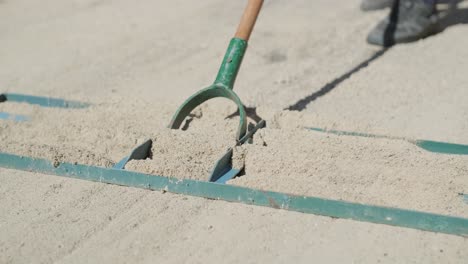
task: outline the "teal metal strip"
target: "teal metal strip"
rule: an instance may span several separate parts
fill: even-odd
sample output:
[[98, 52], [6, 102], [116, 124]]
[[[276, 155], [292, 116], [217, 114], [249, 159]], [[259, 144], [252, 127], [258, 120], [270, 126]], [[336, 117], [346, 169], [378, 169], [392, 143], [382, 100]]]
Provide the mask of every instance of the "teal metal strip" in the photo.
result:
[[23, 115], [18, 115], [12, 114], [5, 112], [0, 112], [0, 119], [7, 120], [12, 120], [18, 122], [23, 122], [28, 120], [28, 117]]
[[321, 128], [311, 127], [306, 127], [306, 129], [314, 131], [332, 134], [339, 135], [351, 136], [362, 137], [379, 138], [392, 139], [398, 139], [407, 141], [414, 144], [419, 147], [427, 151], [437, 153], [445, 154], [464, 155], [468, 155], [468, 145], [457, 144], [451, 143], [434, 141], [426, 140], [409, 140], [405, 138], [401, 137], [396, 137], [370, 134], [357, 132], [344, 131], [334, 130], [329, 130]]
[[237, 176], [241, 171], [242, 170], [232, 168], [231, 169], [227, 171], [224, 175], [217, 179], [215, 182], [221, 184], [227, 184], [227, 182]]
[[175, 193], [240, 203], [274, 208], [332, 217], [403, 227], [468, 237], [468, 219], [427, 213], [407, 210], [368, 205], [311, 197], [296, 196], [276, 192], [264, 191], [229, 185], [190, 180], [183, 180], [143, 174], [135, 172], [66, 163], [59, 164], [55, 167], [50, 161], [25, 157], [0, 152], [0, 167], [56, 175], [92, 181], [154, 190], [160, 190]]
[[225, 183], [230, 179], [236, 176], [240, 171], [241, 170], [236, 170], [232, 168], [232, 163], [233, 149], [229, 149], [215, 164], [213, 169], [207, 181], [221, 183]]
[[379, 135], [375, 135], [357, 132], [344, 131], [334, 130], [330, 130], [321, 128], [313, 127], [306, 127], [306, 129], [318, 132], [320, 132], [338, 135], [354, 136], [358, 137], [362, 137], [381, 138], [387, 138], [396, 139], [393, 137]]
[[0, 94], [0, 102], [5, 101], [16, 102], [20, 102], [37, 105], [44, 107], [63, 108], [85, 108], [90, 106], [90, 104], [76, 101], [71, 101], [55, 98], [44, 97], [27, 95], [11, 93]]
[[112, 168], [117, 169], [124, 169], [126, 164], [127, 164], [130, 159], [130, 156], [127, 156], [125, 157], [115, 164]]
[[450, 154], [464, 155], [468, 155], [468, 145], [454, 144], [453, 143], [441, 142], [425, 140], [416, 140], [418, 141], [413, 141], [411, 142], [422, 148], [428, 151], [437, 153]]

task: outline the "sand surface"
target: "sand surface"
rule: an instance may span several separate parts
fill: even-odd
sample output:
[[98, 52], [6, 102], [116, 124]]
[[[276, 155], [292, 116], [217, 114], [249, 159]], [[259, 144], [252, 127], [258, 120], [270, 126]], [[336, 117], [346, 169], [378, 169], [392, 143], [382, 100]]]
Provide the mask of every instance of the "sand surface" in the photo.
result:
[[[232, 184], [266, 190], [271, 190], [299, 195], [316, 196], [327, 198], [366, 203], [468, 217], [468, 207], [458, 194], [468, 192], [468, 156], [447, 155], [430, 153], [404, 140], [375, 139], [330, 135], [316, 132], [294, 129], [290, 130], [264, 129], [255, 135], [254, 144], [246, 146], [245, 163], [245, 174], [231, 181]], [[308, 147], [303, 147], [306, 141]]]
[[235, 138], [235, 133], [228, 135], [221, 133], [210, 133], [206, 131], [188, 132], [167, 129], [160, 132], [152, 141], [151, 156], [144, 160], [132, 160], [124, 167], [128, 170], [137, 171], [155, 175], [160, 175], [168, 177], [174, 177], [188, 179], [194, 179], [207, 181], [216, 163], [229, 149], [234, 147], [236, 143]]
[[[245, 173], [231, 183], [251, 187], [405, 208], [468, 217], [468, 207], [457, 193], [468, 192], [467, 157], [428, 153], [405, 141], [327, 135], [301, 130], [306, 126], [374, 133], [416, 139], [427, 139], [468, 144], [467, 49], [468, 44], [467, 3], [463, 2], [440, 34], [415, 43], [399, 46], [383, 51], [365, 44], [366, 34], [386, 11], [363, 14], [358, 9], [359, 1], [268, 0], [250, 42], [251, 43], [234, 89], [246, 105], [255, 108], [257, 115], [267, 121], [267, 128], [256, 135], [253, 144], [242, 147], [240, 163], [245, 163]], [[245, 1], [144, 1], [104, 0], [66, 1], [50, 0], [38, 2], [0, 0], [0, 92], [13, 92], [86, 101], [94, 105], [86, 109], [48, 109], [10, 102], [0, 103], [0, 111], [29, 115], [29, 122], [0, 121], [0, 151], [49, 159], [55, 162], [73, 162], [110, 167], [147, 139], [155, 140], [152, 159], [129, 165], [132, 169], [169, 176], [203, 178], [212, 167], [211, 161], [232, 144], [238, 122], [237, 118], [225, 119], [236, 110], [231, 103], [222, 100], [196, 111], [186, 131], [168, 131], [167, 125], [179, 105], [190, 95], [212, 82], [228, 42], [234, 31]], [[454, 236], [249, 206], [115, 186], [11, 170], [0, 169], [0, 263], [125, 263], [184, 262], [209, 263], [270, 262], [381, 263], [465, 263], [468, 258], [468, 239]]]
[[[124, 167], [128, 170], [138, 171], [149, 174], [188, 179], [194, 179], [208, 181], [217, 161], [226, 154], [228, 150], [233, 149], [233, 167], [241, 170], [244, 168], [245, 158], [245, 147], [237, 145], [237, 131], [239, 123], [239, 116], [235, 115], [236, 111], [235, 105], [230, 105], [227, 100], [214, 99], [195, 109], [192, 113], [182, 125], [182, 130], [163, 129], [152, 138], [152, 147], [150, 153], [150, 157], [144, 160], [132, 160]], [[255, 120], [247, 117], [247, 122], [252, 125], [256, 124]]]
[[377, 263], [414, 262], [446, 262], [463, 263], [468, 256], [466, 250], [468, 243], [464, 238], [407, 229], [342, 220], [258, 207], [253, 207], [242, 205], [122, 187], [98, 184], [83, 181], [1, 169], [0, 172], [5, 183], [0, 186], [0, 212], [2, 216], [0, 233], [1, 263], [35, 262], [40, 263], [80, 263], [84, 260], [95, 263], [145, 263], [216, 262], [221, 259], [228, 263], [236, 263], [242, 260], [249, 262], [309, 262], [313, 259], [323, 262], [339, 263], [352, 261]]

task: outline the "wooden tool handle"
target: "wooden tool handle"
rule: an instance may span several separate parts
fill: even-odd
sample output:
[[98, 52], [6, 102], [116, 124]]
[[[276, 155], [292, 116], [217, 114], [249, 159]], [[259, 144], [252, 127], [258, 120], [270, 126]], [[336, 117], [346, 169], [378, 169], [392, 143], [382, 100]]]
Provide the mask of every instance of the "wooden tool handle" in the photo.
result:
[[263, 4], [264, 0], [248, 0], [248, 4], [245, 10], [240, 23], [236, 32], [235, 37], [238, 38], [248, 41], [249, 39], [260, 11]]

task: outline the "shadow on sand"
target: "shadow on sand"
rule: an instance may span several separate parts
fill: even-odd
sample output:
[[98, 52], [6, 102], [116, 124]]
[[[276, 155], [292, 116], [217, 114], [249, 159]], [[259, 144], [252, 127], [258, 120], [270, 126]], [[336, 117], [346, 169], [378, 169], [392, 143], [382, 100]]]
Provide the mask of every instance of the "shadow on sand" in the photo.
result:
[[[311, 103], [320, 97], [326, 95], [334, 89], [340, 84], [351, 77], [354, 74], [366, 67], [372, 62], [383, 56], [395, 43], [393, 37], [396, 29], [396, 25], [398, 22], [399, 0], [395, 0], [389, 16], [390, 22], [385, 32], [384, 38], [385, 48], [381, 49], [365, 60], [347, 72], [328, 83], [317, 91], [307, 96], [286, 108], [284, 110], [298, 111], [302, 111]], [[466, 8], [462, 9], [458, 8], [458, 4], [463, 1], [457, 0], [451, 2], [446, 10], [440, 10], [439, 15], [440, 19], [437, 24], [438, 28], [435, 34], [439, 34], [449, 27], [452, 26], [462, 24], [468, 24], [468, 9]]]

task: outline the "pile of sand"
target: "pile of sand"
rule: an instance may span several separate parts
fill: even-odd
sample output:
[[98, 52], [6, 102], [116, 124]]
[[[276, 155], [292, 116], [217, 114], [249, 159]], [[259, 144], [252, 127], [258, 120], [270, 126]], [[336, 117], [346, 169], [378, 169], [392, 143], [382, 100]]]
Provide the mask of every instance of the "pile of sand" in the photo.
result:
[[171, 130], [166, 127], [177, 106], [160, 105], [156, 107], [148, 102], [127, 102], [121, 106], [129, 110], [125, 116], [118, 113], [119, 104], [103, 104], [84, 109], [53, 109], [14, 103], [1, 103], [0, 109], [28, 115], [31, 119], [26, 122], [0, 121], [0, 151], [50, 160], [56, 164], [66, 162], [109, 167], [131, 152], [133, 148], [147, 138], [152, 138], [153, 144], [149, 159], [130, 161], [125, 169], [161, 176], [202, 180], [207, 181], [216, 163], [230, 148], [234, 148], [234, 166], [240, 169], [245, 167], [244, 175], [233, 180], [231, 184], [295, 194], [328, 198], [462, 216], [468, 216], [468, 208], [457, 193], [468, 193], [468, 157], [429, 153], [406, 141], [331, 135], [309, 131], [302, 128], [301, 124], [321, 123], [319, 117], [305, 113], [262, 109], [259, 115], [267, 120], [267, 128], [261, 130], [254, 135], [253, 143], [236, 148], [236, 135], [239, 118], [235, 115], [236, 107], [224, 99], [217, 99], [204, 104], [195, 110], [180, 130]]
[[180, 130], [163, 129], [157, 132], [152, 141], [151, 157], [145, 160], [133, 160], [128, 163], [125, 168], [131, 170], [157, 175], [187, 179], [208, 180], [217, 161], [231, 148], [235, 150], [235, 166], [243, 168], [243, 148], [236, 147], [236, 135], [239, 122], [238, 116], [232, 115], [231, 119], [225, 117], [235, 113], [235, 107], [224, 102], [226, 101], [213, 100], [195, 109], [182, 127], [186, 131]]
[[150, 157], [145, 160], [133, 160], [128, 163], [125, 168], [129, 170], [137, 171], [155, 175], [188, 179], [207, 180], [214, 167], [215, 163], [235, 144], [235, 138], [220, 134], [216, 135], [199, 132], [191, 132], [167, 129], [162, 131], [157, 132], [154, 138]]
[[32, 157], [48, 159], [55, 162], [68, 162], [109, 167], [129, 153], [136, 143], [156, 129], [163, 127], [161, 115], [167, 115], [168, 111], [166, 106], [162, 106], [167, 110], [159, 109], [153, 113], [146, 113], [145, 109], [137, 107], [141, 102], [136, 102], [126, 105], [129, 110], [123, 115], [119, 112], [120, 104], [107, 105], [103, 104], [83, 109], [47, 108], [21, 103], [5, 102], [0, 104], [0, 111], [25, 115], [29, 118], [27, 122], [15, 122], [11, 120], [0, 120], [0, 151], [20, 155], [27, 155]]
[[387, 206], [421, 210], [431, 212], [468, 217], [468, 207], [460, 198], [459, 193], [468, 192], [468, 156], [462, 156], [437, 154], [428, 152], [404, 140], [394, 140], [331, 135], [299, 129], [263, 129], [254, 136], [254, 144], [246, 146], [245, 167], [245, 175], [229, 181], [233, 184], [266, 190], [271, 190], [299, 195], [314, 196]]
[[17, 155], [46, 159], [52, 161], [56, 167], [61, 163], [83, 164], [97, 166], [112, 167], [115, 162], [106, 157], [104, 153], [99, 153], [82, 148], [75, 148], [71, 149], [63, 146], [55, 146], [43, 144], [27, 144], [19, 142], [12, 142], [8, 145], [2, 146], [1, 151], [8, 153], [13, 153]]
[[[6, 102], [0, 104], [0, 111], [28, 115], [28, 122], [18, 122], [2, 120], [0, 124], [0, 151], [50, 160], [55, 164], [66, 162], [109, 167], [130, 153], [133, 148], [147, 138], [153, 138], [153, 145], [150, 158], [146, 160], [131, 161], [126, 167], [126, 169], [162, 176], [207, 180], [215, 164], [229, 149], [235, 147], [239, 118], [236, 114], [236, 106], [225, 99], [214, 99], [196, 108], [179, 130], [171, 130], [166, 127], [177, 106], [160, 104], [156, 106], [148, 102], [138, 101], [95, 105], [85, 109], [46, 108], [22, 103]], [[124, 116], [119, 110], [122, 107], [129, 109]], [[242, 167], [242, 159], [238, 158], [238, 166]], [[236, 152], [236, 157], [242, 157], [242, 152]]]

